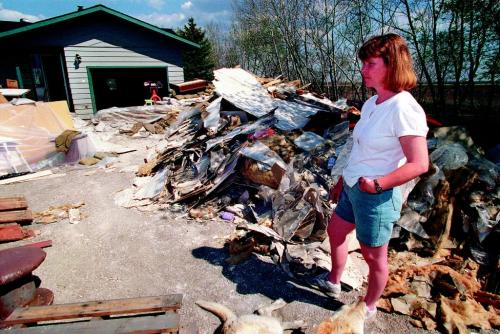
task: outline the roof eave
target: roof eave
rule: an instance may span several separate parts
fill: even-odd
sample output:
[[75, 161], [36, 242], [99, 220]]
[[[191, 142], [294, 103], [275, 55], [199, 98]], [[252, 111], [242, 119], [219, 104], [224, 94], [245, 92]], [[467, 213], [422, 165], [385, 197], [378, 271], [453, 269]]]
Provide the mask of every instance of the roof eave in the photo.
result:
[[116, 16], [132, 23], [137, 24], [147, 29], [152, 30], [170, 38], [171, 38], [195, 48], [200, 48], [200, 45], [176, 35], [163, 30], [160, 28], [130, 16], [114, 10], [102, 5], [97, 5], [89, 8], [55, 17], [45, 20], [33, 23], [30, 25], [10, 30], [0, 33], [0, 39], [5, 37], [10, 36], [24, 32], [33, 30], [54, 24], [70, 20], [81, 16], [90, 14], [95, 12], [102, 11], [114, 16]]

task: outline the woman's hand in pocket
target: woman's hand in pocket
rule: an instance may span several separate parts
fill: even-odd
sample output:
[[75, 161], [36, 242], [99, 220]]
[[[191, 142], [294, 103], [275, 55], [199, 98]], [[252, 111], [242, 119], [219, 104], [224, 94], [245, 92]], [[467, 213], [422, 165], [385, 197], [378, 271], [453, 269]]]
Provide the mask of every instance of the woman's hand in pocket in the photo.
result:
[[377, 193], [374, 181], [370, 179], [364, 177], [360, 177], [358, 180], [358, 184], [361, 191], [364, 192], [368, 193], [375, 194]]

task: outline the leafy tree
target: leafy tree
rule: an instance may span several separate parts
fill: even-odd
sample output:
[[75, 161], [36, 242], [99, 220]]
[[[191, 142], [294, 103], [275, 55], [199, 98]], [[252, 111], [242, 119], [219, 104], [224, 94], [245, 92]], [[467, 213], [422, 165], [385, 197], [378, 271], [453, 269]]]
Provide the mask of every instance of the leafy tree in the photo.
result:
[[188, 23], [182, 29], [177, 31], [177, 34], [182, 37], [200, 45], [200, 49], [187, 49], [183, 52], [184, 72], [185, 80], [191, 80], [197, 78], [209, 80], [213, 80], [214, 59], [212, 46], [205, 35], [205, 31], [197, 26], [192, 17], [188, 19]]

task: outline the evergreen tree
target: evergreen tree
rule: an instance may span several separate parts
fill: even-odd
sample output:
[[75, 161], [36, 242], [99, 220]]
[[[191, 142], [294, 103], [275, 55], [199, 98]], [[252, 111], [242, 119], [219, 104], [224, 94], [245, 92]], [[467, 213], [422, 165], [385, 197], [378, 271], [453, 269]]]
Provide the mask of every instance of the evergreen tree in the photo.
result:
[[185, 81], [191, 80], [196, 78], [209, 80], [213, 79], [214, 60], [212, 47], [209, 41], [205, 35], [205, 31], [197, 26], [192, 16], [182, 30], [178, 30], [177, 34], [182, 37], [198, 44], [201, 46], [199, 49], [191, 48], [185, 50], [183, 54], [184, 72]]

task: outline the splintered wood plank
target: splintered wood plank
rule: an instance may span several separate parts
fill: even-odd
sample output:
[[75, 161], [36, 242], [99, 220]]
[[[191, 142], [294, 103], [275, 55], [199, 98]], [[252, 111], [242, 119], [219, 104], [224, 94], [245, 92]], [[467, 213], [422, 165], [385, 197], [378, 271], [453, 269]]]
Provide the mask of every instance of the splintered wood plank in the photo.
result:
[[25, 238], [25, 233], [24, 235], [23, 230], [20, 225], [17, 224], [13, 225], [0, 226], [0, 242], [14, 241], [21, 240]]
[[96, 301], [79, 303], [34, 307], [17, 307], [14, 311], [3, 323], [10, 325], [26, 323], [34, 323], [43, 321], [90, 317], [99, 317], [111, 315], [149, 313], [163, 311], [177, 310], [181, 307], [182, 299], [182, 293], [164, 296], [135, 298], [121, 299], [105, 301]]
[[179, 314], [175, 313], [167, 313], [162, 315], [152, 316], [146, 316], [126, 318], [112, 319], [60, 324], [40, 325], [31, 327], [12, 329], [8, 333], [15, 334], [89, 334], [102, 333], [108, 334], [139, 333], [143, 334], [154, 333], [174, 333], [178, 332], [179, 326]]
[[28, 205], [26, 199], [23, 197], [3, 197], [5, 198], [0, 198], [0, 211], [15, 210], [27, 209]]
[[34, 219], [33, 218], [31, 210], [20, 210], [16, 211], [6, 211], [0, 212], [0, 225], [1, 223], [22, 222], [30, 222]]
[[19, 247], [36, 248], [42, 248], [51, 247], [52, 245], [52, 240], [43, 240], [45, 241], [36, 242], [18, 246]]
[[52, 175], [53, 175], [53, 172], [49, 170], [44, 170], [46, 171], [42, 171], [28, 174], [22, 176], [14, 177], [2, 180], [0, 180], [0, 185], [8, 184], [27, 181], [45, 176]]

